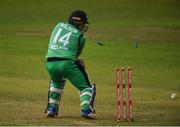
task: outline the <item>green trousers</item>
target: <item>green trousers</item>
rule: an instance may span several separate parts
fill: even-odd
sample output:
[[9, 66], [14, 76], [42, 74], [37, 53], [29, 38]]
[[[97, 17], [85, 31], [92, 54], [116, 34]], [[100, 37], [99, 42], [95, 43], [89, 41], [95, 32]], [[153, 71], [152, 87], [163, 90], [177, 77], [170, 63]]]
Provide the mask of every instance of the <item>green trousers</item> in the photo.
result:
[[53, 82], [56, 88], [57, 86], [59, 89], [63, 89], [64, 85], [61, 83], [66, 79], [67, 79], [80, 91], [81, 91], [86, 88], [91, 88], [91, 85], [87, 74], [84, 68], [78, 61], [68, 60], [63, 60], [59, 61], [47, 62], [46, 65], [45, 65], [50, 77]]

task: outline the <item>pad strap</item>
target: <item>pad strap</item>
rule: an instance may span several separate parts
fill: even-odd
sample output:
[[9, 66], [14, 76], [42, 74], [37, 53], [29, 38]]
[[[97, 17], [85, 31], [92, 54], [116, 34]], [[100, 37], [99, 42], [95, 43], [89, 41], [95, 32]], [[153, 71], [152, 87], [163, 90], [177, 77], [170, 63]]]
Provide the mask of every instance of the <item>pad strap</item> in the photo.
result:
[[53, 92], [61, 94], [59, 95], [63, 94], [63, 90], [57, 88], [51, 87], [50, 86], [50, 91]]
[[59, 105], [60, 102], [57, 100], [55, 100], [51, 98], [50, 97], [49, 102], [50, 104], [54, 104]]

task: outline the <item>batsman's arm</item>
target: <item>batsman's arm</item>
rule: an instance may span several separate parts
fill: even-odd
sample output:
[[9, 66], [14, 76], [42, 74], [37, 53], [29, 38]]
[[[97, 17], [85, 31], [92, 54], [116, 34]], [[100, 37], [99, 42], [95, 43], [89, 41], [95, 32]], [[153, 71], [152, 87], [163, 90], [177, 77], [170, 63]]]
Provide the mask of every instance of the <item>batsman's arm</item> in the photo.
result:
[[78, 39], [78, 43], [77, 56], [78, 58], [80, 56], [85, 44], [86, 40], [83, 34], [82, 33]]

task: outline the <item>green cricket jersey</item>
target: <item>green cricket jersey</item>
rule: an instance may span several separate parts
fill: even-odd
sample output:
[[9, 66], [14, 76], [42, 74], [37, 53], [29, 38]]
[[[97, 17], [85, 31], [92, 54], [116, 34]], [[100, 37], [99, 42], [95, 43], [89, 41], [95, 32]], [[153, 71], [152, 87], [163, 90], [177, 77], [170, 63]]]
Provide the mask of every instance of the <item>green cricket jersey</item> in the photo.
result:
[[76, 60], [79, 55], [80, 55], [85, 43], [85, 38], [83, 34], [79, 31], [79, 29], [72, 25], [68, 23], [66, 23], [60, 22], [62, 23], [58, 23], [52, 32], [50, 39], [50, 40], [47, 53], [46, 56], [46, 58], [55, 57], [66, 58], [74, 60]]

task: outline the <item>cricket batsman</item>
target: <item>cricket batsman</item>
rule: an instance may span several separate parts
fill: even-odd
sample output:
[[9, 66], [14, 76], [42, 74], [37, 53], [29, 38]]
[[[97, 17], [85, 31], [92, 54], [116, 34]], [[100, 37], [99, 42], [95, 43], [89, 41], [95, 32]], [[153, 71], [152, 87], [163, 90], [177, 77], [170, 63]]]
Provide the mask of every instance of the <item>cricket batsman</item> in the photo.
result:
[[46, 113], [48, 117], [54, 117], [58, 116], [59, 105], [60, 105], [62, 95], [65, 84], [65, 80], [68, 79], [74, 86], [76, 88], [80, 91], [80, 101], [81, 109], [80, 113], [82, 117], [89, 119], [93, 119], [96, 115], [95, 116], [94, 104], [96, 92], [96, 87], [94, 83], [92, 84], [90, 83], [89, 78], [85, 69], [85, 66], [82, 60], [78, 59], [82, 51], [85, 44], [85, 39], [84, 32], [86, 32], [88, 28], [87, 24], [89, 24], [87, 16], [85, 12], [80, 10], [76, 10], [78, 11], [71, 12], [73, 13], [69, 16], [68, 23], [65, 22], [61, 22], [57, 24], [53, 30], [51, 35], [47, 53], [46, 56], [47, 61], [45, 65], [51, 80], [48, 92], [48, 102], [47, 107], [45, 113]]

